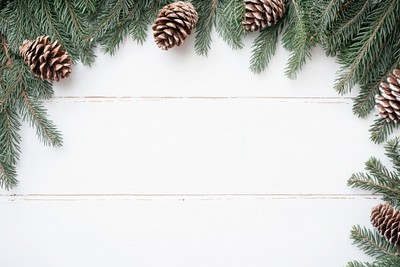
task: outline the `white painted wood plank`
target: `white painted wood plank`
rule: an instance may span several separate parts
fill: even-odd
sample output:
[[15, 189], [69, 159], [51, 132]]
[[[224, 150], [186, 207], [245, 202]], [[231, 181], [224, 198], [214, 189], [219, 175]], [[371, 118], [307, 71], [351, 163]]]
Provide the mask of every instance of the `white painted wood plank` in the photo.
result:
[[55, 100], [49, 103], [50, 112], [64, 134], [65, 144], [59, 149], [43, 147], [32, 130], [23, 130], [23, 152], [18, 168], [21, 185], [9, 192], [0, 191], [4, 194], [197, 194], [350, 194], [358, 192], [346, 187], [346, 180], [353, 172], [362, 171], [364, 163], [370, 155], [378, 155], [383, 153], [369, 141], [368, 128], [370, 121], [352, 117], [350, 101], [325, 100], [320, 102], [312, 100], [264, 99], [120, 99], [110, 98], [90, 99]]
[[321, 200], [317, 201], [301, 199], [285, 200], [236, 199], [206, 200], [188, 198], [180, 200], [171, 198], [158, 198], [150, 200], [67, 201], [0, 201], [0, 209], [4, 215], [0, 221], [0, 233], [1, 265], [9, 267], [96, 266], [120, 266], [157, 267], [161, 266], [188, 267], [202, 266], [213, 267], [229, 266], [234, 267], [272, 266], [287, 267], [298, 266], [303, 267], [332, 267], [343, 266], [348, 261], [354, 259], [364, 260], [363, 254], [354, 247], [348, 237], [352, 224], [357, 223], [368, 225], [368, 215], [372, 206], [376, 204], [377, 200], [358, 199], [352, 200]]
[[260, 75], [252, 74], [248, 68], [251, 55], [251, 46], [254, 35], [246, 38], [244, 49], [233, 51], [214, 33], [212, 48], [208, 57], [197, 56], [194, 51], [193, 44], [194, 40], [193, 36], [181, 47], [167, 51], [163, 51], [158, 48], [150, 37], [146, 43], [142, 46], [135, 44], [129, 39], [125, 42], [115, 56], [103, 55], [99, 50], [97, 60], [91, 68], [79, 65], [73, 69], [73, 76], [55, 85], [56, 96], [99, 96], [219, 96], [321, 96], [338, 97], [333, 89], [335, 74], [339, 68], [333, 57], [327, 58], [320, 47], [314, 49], [312, 61], [307, 63], [297, 80], [290, 80], [284, 74], [289, 53], [279, 45], [276, 54], [271, 60], [269, 68]]

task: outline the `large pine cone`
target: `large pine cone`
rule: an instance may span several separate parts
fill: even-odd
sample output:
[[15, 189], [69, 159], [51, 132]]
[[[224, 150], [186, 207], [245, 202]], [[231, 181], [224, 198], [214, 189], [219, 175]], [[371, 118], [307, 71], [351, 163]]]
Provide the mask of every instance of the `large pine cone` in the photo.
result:
[[380, 116], [386, 119], [387, 122], [393, 121], [397, 122], [400, 118], [400, 69], [394, 69], [387, 79], [387, 82], [382, 82], [379, 88], [380, 94], [375, 96], [376, 105], [375, 106], [380, 112]]
[[69, 76], [71, 72], [71, 60], [68, 52], [64, 50], [60, 44], [56, 40], [54, 43], [50, 43], [50, 36], [40, 36], [34, 40], [25, 40], [19, 48], [21, 54], [24, 60], [33, 72], [43, 80], [59, 81], [59, 80]]
[[285, 13], [285, 0], [245, 0], [245, 10], [246, 8], [245, 20], [243, 23], [243, 25], [246, 30], [253, 31], [260, 30], [268, 26], [273, 25], [277, 23], [279, 19], [283, 17]]
[[387, 239], [391, 244], [396, 245], [400, 245], [400, 212], [395, 210], [390, 204], [380, 204], [372, 209], [371, 216], [371, 222], [374, 227], [378, 229], [376, 230]]
[[159, 11], [158, 16], [154, 23], [152, 27], [155, 41], [160, 48], [164, 50], [167, 50], [172, 47], [181, 45], [188, 35], [190, 35], [192, 31], [198, 20], [198, 15], [193, 5], [188, 2], [179, 1], [168, 5], [164, 7]]

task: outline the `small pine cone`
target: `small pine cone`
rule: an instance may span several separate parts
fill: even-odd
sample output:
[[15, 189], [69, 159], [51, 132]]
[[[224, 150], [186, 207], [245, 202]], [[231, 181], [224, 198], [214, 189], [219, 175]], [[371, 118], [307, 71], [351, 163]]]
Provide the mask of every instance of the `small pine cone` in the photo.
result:
[[400, 69], [394, 69], [387, 79], [387, 82], [382, 82], [379, 88], [380, 94], [375, 96], [375, 100], [376, 104], [375, 106], [379, 111], [381, 117], [386, 119], [388, 122], [392, 121], [396, 122], [400, 120]]
[[50, 43], [50, 36], [40, 36], [33, 40], [25, 40], [19, 48], [21, 54], [25, 62], [30, 68], [33, 72], [43, 80], [59, 81], [59, 80], [69, 76], [71, 72], [71, 60], [68, 52], [64, 50], [57, 40], [53, 43]]
[[389, 204], [380, 204], [372, 209], [371, 216], [371, 221], [372, 225], [376, 228], [378, 232], [382, 235], [392, 244], [398, 246], [400, 245], [400, 212], [396, 210]]
[[198, 15], [193, 5], [188, 2], [179, 1], [165, 6], [159, 11], [158, 16], [154, 23], [152, 27], [155, 40], [158, 46], [163, 50], [167, 50], [175, 46], [179, 46], [185, 41], [186, 37], [190, 35], [198, 20]]
[[249, 31], [253, 31], [260, 30], [268, 26], [273, 25], [277, 23], [279, 19], [283, 17], [285, 13], [285, 0], [245, 0], [245, 11], [246, 9], [245, 19], [243, 23], [244, 28]]

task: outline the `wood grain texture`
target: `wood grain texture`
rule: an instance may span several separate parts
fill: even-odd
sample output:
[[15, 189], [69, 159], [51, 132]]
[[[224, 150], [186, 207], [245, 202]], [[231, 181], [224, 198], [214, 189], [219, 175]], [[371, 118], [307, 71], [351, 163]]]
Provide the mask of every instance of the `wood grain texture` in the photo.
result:
[[216, 266], [252, 267], [267, 266], [290, 267], [327, 267], [342, 266], [351, 259], [365, 259], [348, 238], [352, 224], [369, 225], [368, 218], [371, 207], [380, 201], [380, 197], [346, 187], [346, 179], [354, 172], [362, 171], [364, 162], [373, 154], [384, 159], [382, 147], [369, 142], [368, 128], [374, 117], [362, 120], [352, 115], [351, 108], [353, 94], [344, 97], [336, 95], [332, 88], [337, 66], [332, 58], [326, 58], [320, 47], [315, 50], [313, 61], [306, 65], [298, 80], [289, 80], [283, 75], [288, 54], [280, 47], [266, 72], [256, 77], [248, 71], [251, 35], [246, 41], [247, 47], [240, 51], [232, 51], [219, 39], [215, 39], [208, 59], [194, 55], [193, 36], [180, 48], [162, 52], [150, 40], [142, 47], [126, 42], [114, 58], [100, 54], [92, 69], [78, 65], [70, 78], [54, 86], [56, 97], [45, 103], [50, 115], [64, 135], [64, 146], [58, 149], [43, 147], [36, 138], [34, 131], [24, 124], [21, 132], [23, 140], [21, 160], [18, 166], [20, 185], [11, 191], [0, 190], [0, 210], [3, 216], [0, 222], [0, 267], [93, 266], [177, 267]]

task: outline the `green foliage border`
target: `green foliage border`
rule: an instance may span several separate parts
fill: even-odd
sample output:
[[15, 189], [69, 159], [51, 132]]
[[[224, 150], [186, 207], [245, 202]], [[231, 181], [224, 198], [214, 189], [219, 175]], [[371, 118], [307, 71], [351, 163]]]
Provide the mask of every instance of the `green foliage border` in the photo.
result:
[[[52, 40], [58, 40], [70, 54], [74, 63], [78, 61], [90, 66], [95, 60], [94, 48], [99, 45], [103, 52], [113, 55], [127, 36], [142, 45], [147, 37], [149, 27], [156, 17], [159, 9], [174, 1], [168, 0], [47, 0], [28, 1], [24, 0], [0, 0], [0, 188], [10, 189], [18, 184], [16, 166], [19, 159], [21, 139], [19, 133], [22, 121], [26, 121], [35, 129], [39, 138], [45, 145], [62, 146], [61, 134], [49, 118], [42, 101], [53, 96], [52, 83], [37, 79], [23, 62], [18, 50], [24, 39], [33, 39], [41, 35], [49, 35]], [[327, 56], [336, 56], [341, 67], [333, 89], [340, 94], [349, 93], [356, 84], [361, 88], [353, 104], [353, 113], [362, 118], [368, 116], [374, 108], [374, 96], [378, 93], [379, 85], [400, 62], [400, 0], [286, 0], [286, 16], [275, 25], [260, 31], [253, 43], [249, 69], [257, 75], [263, 72], [274, 54], [280, 39], [284, 48], [290, 52], [285, 73], [289, 78], [294, 79], [312, 55], [312, 49], [319, 44], [325, 49]], [[195, 31], [195, 50], [198, 55], [207, 56], [212, 43], [211, 32], [214, 27], [219, 35], [232, 49], [240, 49], [244, 47], [243, 39], [247, 35], [242, 26], [245, 12], [243, 0], [191, 0], [200, 17]], [[394, 166], [394, 171], [389, 171], [377, 158], [371, 158], [366, 164], [366, 173], [353, 174], [349, 181], [349, 185], [382, 194], [384, 200], [399, 208], [400, 198], [400, 141], [397, 137], [386, 144], [385, 149]], [[369, 266], [400, 266], [398, 248], [392, 246], [376, 232], [356, 226], [350, 235], [358, 247], [377, 259], [375, 263], [348, 262], [348, 267]], [[398, 125], [378, 117], [370, 129], [372, 142], [383, 143]]]

